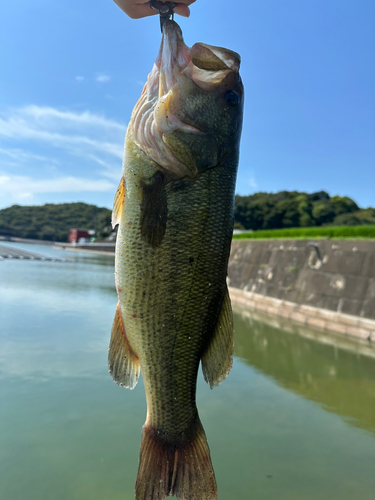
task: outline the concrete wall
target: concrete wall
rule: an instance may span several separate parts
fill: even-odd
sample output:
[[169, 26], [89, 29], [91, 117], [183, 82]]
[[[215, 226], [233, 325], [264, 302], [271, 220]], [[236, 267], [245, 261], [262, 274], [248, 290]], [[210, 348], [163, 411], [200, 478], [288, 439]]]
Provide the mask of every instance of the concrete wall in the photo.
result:
[[[289, 240], [233, 240], [228, 272], [230, 287], [244, 292], [276, 299], [282, 302], [310, 306], [344, 315], [352, 315], [362, 318], [375, 319], [375, 241]], [[317, 250], [307, 244], [312, 243], [317, 244]]]
[[78, 244], [64, 243], [54, 244], [55, 248], [63, 249], [68, 250], [85, 252], [89, 253], [104, 254], [108, 255], [109, 254], [115, 256], [115, 242], [106, 242], [104, 243], [96, 243]]

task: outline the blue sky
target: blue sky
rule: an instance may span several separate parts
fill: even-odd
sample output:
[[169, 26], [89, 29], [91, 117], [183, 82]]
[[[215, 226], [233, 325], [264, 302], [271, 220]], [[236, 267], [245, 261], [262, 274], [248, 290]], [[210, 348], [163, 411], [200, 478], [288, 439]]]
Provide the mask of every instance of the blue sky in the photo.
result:
[[[364, 207], [375, 204], [375, 0], [273, 0], [251, 1], [198, 0], [191, 8], [191, 17], [186, 19], [176, 16], [189, 46], [198, 41], [233, 49], [242, 55], [242, 76], [246, 91], [244, 123], [237, 187], [238, 194], [249, 194], [258, 191], [300, 190], [310, 192], [324, 189], [331, 194], [348, 195]], [[121, 175], [121, 160], [126, 126], [157, 53], [160, 41], [159, 21], [156, 17], [132, 21], [110, 0], [13, 0], [0, 2], [0, 209], [16, 203], [26, 205], [81, 201], [111, 208], [114, 194]]]

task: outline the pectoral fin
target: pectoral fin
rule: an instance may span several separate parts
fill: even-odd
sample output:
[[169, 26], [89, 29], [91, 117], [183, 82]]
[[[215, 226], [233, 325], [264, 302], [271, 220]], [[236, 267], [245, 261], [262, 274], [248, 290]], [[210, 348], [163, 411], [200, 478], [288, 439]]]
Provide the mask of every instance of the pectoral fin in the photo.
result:
[[112, 214], [112, 226], [114, 229], [116, 225], [120, 223], [123, 211], [123, 209], [125, 198], [125, 181], [123, 176], [122, 176], [116, 193], [115, 195]]
[[118, 303], [116, 310], [116, 312], [112, 327], [110, 345], [108, 357], [109, 371], [116, 383], [129, 389], [133, 389], [136, 385], [140, 374], [140, 365], [139, 360], [132, 348], [128, 340], [122, 318], [120, 306]]
[[162, 243], [166, 230], [168, 210], [167, 201], [167, 197], [165, 187], [164, 176], [160, 171], [150, 179], [143, 179], [141, 186], [143, 190], [143, 200], [141, 208], [141, 234], [145, 241], [154, 248], [158, 247]]
[[233, 361], [232, 357], [233, 353], [233, 319], [230, 299], [228, 290], [227, 288], [214, 334], [208, 347], [201, 360], [204, 378], [210, 385], [211, 389], [215, 386], [219, 385], [227, 376], [232, 366]]

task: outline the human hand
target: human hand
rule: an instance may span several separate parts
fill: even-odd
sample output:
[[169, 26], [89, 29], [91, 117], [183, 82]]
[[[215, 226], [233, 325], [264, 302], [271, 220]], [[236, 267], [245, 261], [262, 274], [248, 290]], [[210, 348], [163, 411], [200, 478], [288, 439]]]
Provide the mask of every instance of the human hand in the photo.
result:
[[[158, 12], [150, 8], [149, 1], [147, 0], [114, 0], [117, 5], [132, 19], [136, 19], [149, 16], [158, 14]], [[195, 2], [195, 0], [179, 0], [178, 5], [174, 9], [174, 13], [188, 18], [190, 14], [190, 10], [188, 6]]]

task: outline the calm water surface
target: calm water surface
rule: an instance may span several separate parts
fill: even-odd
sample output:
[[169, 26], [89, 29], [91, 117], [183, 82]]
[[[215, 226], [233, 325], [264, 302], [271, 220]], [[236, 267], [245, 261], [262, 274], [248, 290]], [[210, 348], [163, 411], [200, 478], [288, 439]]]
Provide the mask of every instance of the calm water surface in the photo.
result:
[[[107, 351], [116, 302], [113, 257], [70, 253], [46, 247], [9, 244], [40, 253], [75, 259], [72, 263], [5, 260], [0, 262], [0, 499], [17, 500], [133, 500], [141, 431], [147, 410], [141, 381], [133, 392], [121, 389], [112, 382], [107, 370]], [[209, 442], [221, 500], [374, 500], [375, 488], [375, 357], [336, 347], [281, 330], [240, 314], [235, 315], [235, 362], [231, 374], [221, 386], [211, 391], [200, 376], [198, 386], [198, 406]]]

